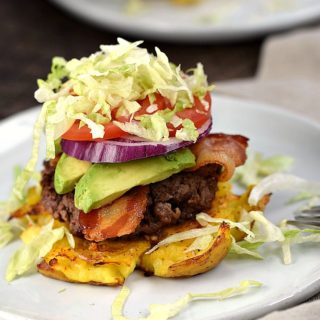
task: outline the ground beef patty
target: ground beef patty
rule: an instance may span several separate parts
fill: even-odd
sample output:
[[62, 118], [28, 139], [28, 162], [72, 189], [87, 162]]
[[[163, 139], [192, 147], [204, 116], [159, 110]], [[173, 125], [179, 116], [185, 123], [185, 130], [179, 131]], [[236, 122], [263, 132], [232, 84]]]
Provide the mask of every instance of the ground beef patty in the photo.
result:
[[[198, 213], [209, 209], [210, 208], [217, 189], [217, 179], [221, 171], [221, 167], [217, 165], [208, 165], [196, 171], [192, 172], [181, 172], [157, 183], [150, 184], [150, 190], [147, 209], [141, 222], [136, 231], [137, 234], [156, 234], [163, 226], [177, 224], [186, 220], [191, 219]], [[53, 180], [55, 167], [57, 160], [52, 160], [44, 163], [44, 167], [41, 184], [43, 189], [42, 194], [42, 204], [55, 218], [68, 223], [73, 234], [78, 235], [82, 235], [82, 229], [79, 223], [79, 218], [80, 210], [75, 207], [74, 202], [74, 191], [64, 195], [59, 195], [55, 192]]]

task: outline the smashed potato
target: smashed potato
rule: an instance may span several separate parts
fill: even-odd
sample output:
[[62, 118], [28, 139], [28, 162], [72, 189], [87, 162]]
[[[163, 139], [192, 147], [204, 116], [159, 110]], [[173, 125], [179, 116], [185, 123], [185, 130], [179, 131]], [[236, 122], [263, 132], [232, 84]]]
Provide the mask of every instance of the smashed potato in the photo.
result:
[[38, 271], [45, 275], [57, 279], [72, 282], [88, 283], [98, 285], [107, 285], [111, 286], [122, 285], [127, 277], [133, 272], [140, 257], [150, 246], [149, 242], [142, 240], [134, 240], [128, 241], [118, 240], [101, 242], [97, 244], [93, 244], [85, 240], [79, 238], [75, 238], [76, 245], [74, 249], [70, 248], [66, 239], [64, 239], [56, 244], [49, 254], [46, 255], [43, 260], [38, 266]]
[[[127, 277], [137, 268], [141, 269], [150, 274], [162, 277], [185, 277], [203, 273], [217, 266], [227, 254], [232, 242], [231, 235], [240, 241], [245, 235], [237, 229], [230, 230], [229, 224], [222, 223], [216, 235], [212, 237], [206, 248], [186, 251], [195, 239], [179, 241], [161, 247], [149, 254], [145, 254], [153, 245], [150, 241], [137, 237], [126, 240], [121, 239], [104, 241], [96, 243], [75, 237], [75, 249], [71, 248], [66, 238], [57, 242], [51, 250], [38, 265], [39, 272], [46, 276], [63, 281], [113, 286], [122, 285]], [[240, 220], [242, 210], [263, 210], [269, 200], [268, 196], [264, 197], [256, 207], [250, 207], [248, 203], [249, 189], [243, 194], [239, 196], [232, 194], [232, 186], [228, 181], [218, 184], [218, 190], [211, 209], [207, 212], [211, 217], [228, 219], [236, 222]], [[43, 210], [42, 206], [35, 203], [34, 190], [28, 194], [30, 200], [24, 207], [12, 214], [12, 218], [24, 218], [28, 214], [32, 217], [33, 224], [22, 235], [23, 241], [28, 242], [40, 232], [40, 227], [47, 223], [51, 216]], [[195, 219], [176, 226], [167, 227], [163, 229], [160, 235], [160, 240], [164, 239], [170, 235], [184, 231], [201, 227]], [[55, 221], [54, 227], [61, 227], [62, 223]]]
[[139, 265], [144, 271], [148, 272], [160, 277], [180, 277], [191, 276], [205, 272], [215, 267], [227, 254], [232, 243], [229, 224], [223, 223], [219, 228], [217, 235], [213, 238], [208, 247], [204, 250], [197, 250], [186, 252], [186, 249], [190, 246], [194, 239], [179, 241], [159, 248], [155, 251], [149, 254], [144, 254]]

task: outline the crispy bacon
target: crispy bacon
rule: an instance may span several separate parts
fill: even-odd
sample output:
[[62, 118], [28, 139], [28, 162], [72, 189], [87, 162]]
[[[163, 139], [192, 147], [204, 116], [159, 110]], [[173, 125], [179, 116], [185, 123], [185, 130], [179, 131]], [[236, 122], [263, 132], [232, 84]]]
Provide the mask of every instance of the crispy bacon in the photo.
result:
[[87, 240], [94, 241], [101, 241], [106, 239], [130, 234], [134, 232], [144, 216], [148, 202], [149, 186], [141, 186], [133, 189], [110, 204], [90, 212], [86, 214], [81, 212], [79, 216], [79, 221], [82, 228], [84, 236]]
[[223, 170], [219, 178], [220, 181], [225, 181], [229, 180], [232, 176], [236, 167], [241, 165], [245, 163], [246, 157], [246, 150], [248, 143], [248, 138], [240, 135], [231, 135], [219, 133], [215, 134], [211, 134], [200, 141], [191, 147], [192, 152], [196, 155], [196, 166], [190, 169], [194, 171], [208, 164], [219, 164], [222, 166]]

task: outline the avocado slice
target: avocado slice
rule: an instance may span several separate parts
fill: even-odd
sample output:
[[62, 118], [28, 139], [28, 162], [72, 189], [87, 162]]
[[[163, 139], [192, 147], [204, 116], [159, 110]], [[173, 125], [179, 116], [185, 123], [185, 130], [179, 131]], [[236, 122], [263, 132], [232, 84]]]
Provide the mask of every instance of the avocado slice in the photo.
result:
[[139, 185], [145, 185], [163, 180], [185, 169], [195, 165], [195, 157], [189, 149], [182, 149], [164, 156], [160, 156], [136, 160], [123, 163], [115, 163], [93, 164], [77, 184], [75, 190], [75, 206], [79, 209], [87, 213], [94, 209], [98, 208], [113, 201], [121, 196], [126, 192], [132, 188]]
[[58, 162], [56, 168], [54, 178], [54, 185], [55, 191], [59, 194], [64, 194], [73, 191], [76, 184], [89, 168], [92, 164], [90, 162], [79, 160], [63, 153]]

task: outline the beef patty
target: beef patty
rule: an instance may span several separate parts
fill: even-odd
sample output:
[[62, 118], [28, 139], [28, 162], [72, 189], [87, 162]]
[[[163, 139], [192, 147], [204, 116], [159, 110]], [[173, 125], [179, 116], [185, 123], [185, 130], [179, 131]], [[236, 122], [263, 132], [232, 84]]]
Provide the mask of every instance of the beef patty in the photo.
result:
[[[210, 208], [216, 192], [218, 177], [222, 168], [218, 165], [207, 165], [193, 172], [181, 172], [170, 177], [162, 181], [155, 183], [149, 185], [150, 189], [148, 197], [148, 205], [143, 218], [135, 233], [149, 235], [155, 234], [164, 226], [178, 224], [186, 220], [192, 219], [195, 215]], [[55, 192], [54, 185], [54, 175], [57, 159], [44, 162], [44, 168], [42, 172], [42, 204], [53, 216], [53, 217], [69, 224], [70, 232], [81, 237], [82, 233], [82, 228], [79, 222], [79, 216], [81, 211], [74, 206], [74, 191], [61, 196]]]

